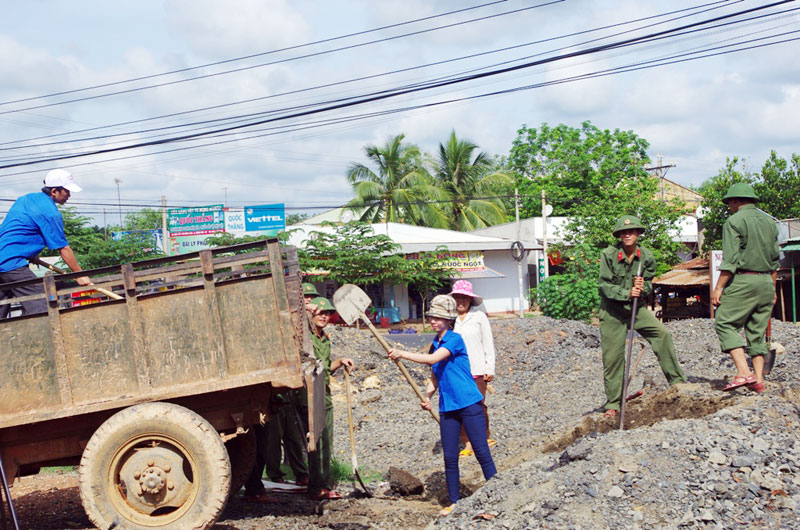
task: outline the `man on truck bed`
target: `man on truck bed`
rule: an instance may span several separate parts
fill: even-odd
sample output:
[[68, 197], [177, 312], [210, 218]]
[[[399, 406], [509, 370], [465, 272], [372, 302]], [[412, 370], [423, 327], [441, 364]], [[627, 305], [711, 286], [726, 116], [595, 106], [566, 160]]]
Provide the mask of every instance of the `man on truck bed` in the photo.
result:
[[[41, 192], [30, 193], [19, 197], [12, 206], [0, 226], [0, 284], [37, 279], [28, 266], [28, 259], [34, 258], [46, 247], [59, 251], [62, 259], [74, 272], [82, 271], [64, 234], [63, 218], [56, 204], [65, 204], [73, 192], [78, 192], [83, 189], [75, 184], [71, 173], [62, 169], [56, 169], [47, 173]], [[32, 285], [0, 291], [0, 300], [43, 293], [42, 285]], [[22, 302], [22, 314], [42, 313], [47, 311], [46, 300], [43, 298]], [[10, 305], [0, 305], [0, 319], [8, 316]], [[81, 277], [76, 280], [81, 285], [90, 285], [91, 281], [88, 277]]]

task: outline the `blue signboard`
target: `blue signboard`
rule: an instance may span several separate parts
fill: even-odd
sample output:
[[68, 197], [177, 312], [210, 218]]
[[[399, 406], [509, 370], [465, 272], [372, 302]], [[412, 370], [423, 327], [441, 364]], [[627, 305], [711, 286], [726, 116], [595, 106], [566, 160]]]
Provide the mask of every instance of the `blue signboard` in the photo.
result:
[[245, 206], [244, 210], [245, 216], [245, 228], [246, 232], [252, 232], [257, 231], [261, 232], [270, 231], [274, 233], [285, 230], [285, 220], [284, 203], [277, 204], [250, 206]]

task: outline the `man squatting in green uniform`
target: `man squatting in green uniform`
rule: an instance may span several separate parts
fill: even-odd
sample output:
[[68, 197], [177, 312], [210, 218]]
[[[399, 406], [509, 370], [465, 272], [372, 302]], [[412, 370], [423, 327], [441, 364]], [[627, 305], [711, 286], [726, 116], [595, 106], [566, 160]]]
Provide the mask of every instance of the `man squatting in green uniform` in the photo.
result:
[[[607, 400], [604, 406], [606, 417], [615, 417], [620, 407], [623, 389], [626, 338], [631, 319], [632, 299], [641, 296], [647, 296], [652, 290], [652, 279], [655, 275], [656, 267], [653, 255], [648, 249], [637, 245], [637, 241], [644, 228], [637, 216], [625, 215], [617, 220], [613, 235], [620, 238], [619, 242], [606, 248], [601, 254], [598, 286], [601, 300], [599, 314], [605, 391]], [[637, 309], [634, 329], [647, 339], [658, 359], [663, 372], [670, 385], [685, 382], [686, 378], [678, 362], [671, 336], [663, 324], [641, 303]], [[642, 266], [642, 276], [635, 276], [640, 262]]]
[[[711, 303], [718, 307], [715, 316], [715, 328], [723, 351], [730, 353], [738, 373], [723, 390], [727, 391], [746, 385], [758, 392], [764, 391], [763, 373], [764, 355], [768, 352], [764, 337], [776, 297], [775, 285], [778, 265], [778, 232], [774, 222], [754, 206], [758, 199], [749, 183], [738, 183], [731, 186], [722, 200], [733, 213], [723, 225], [723, 260], [720, 266], [720, 275], [711, 297]], [[751, 358], [755, 374], [751, 373], [746, 362], [745, 349]], [[747, 341], [746, 346], [739, 333], [744, 326]]]
[[333, 305], [327, 298], [317, 297], [310, 302], [314, 309], [312, 320], [312, 341], [316, 358], [321, 361], [325, 369], [325, 397], [326, 415], [325, 426], [320, 434], [317, 446], [317, 450], [309, 453], [309, 478], [308, 493], [311, 498], [316, 500], [331, 499], [340, 499], [341, 495], [331, 489], [330, 469], [333, 441], [333, 406], [330, 388], [330, 376], [343, 366], [350, 371], [354, 366], [353, 359], [347, 358], [331, 360], [331, 341], [325, 330], [335, 309]]

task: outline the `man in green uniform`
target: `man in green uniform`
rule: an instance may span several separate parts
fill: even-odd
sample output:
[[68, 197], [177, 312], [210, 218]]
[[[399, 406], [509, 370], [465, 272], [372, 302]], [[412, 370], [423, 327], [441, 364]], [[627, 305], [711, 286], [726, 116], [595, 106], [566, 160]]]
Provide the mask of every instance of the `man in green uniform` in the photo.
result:
[[[622, 399], [625, 358], [625, 345], [632, 312], [632, 299], [649, 295], [652, 290], [652, 279], [655, 274], [656, 266], [653, 254], [647, 249], [636, 244], [644, 228], [637, 216], [625, 215], [617, 220], [613, 234], [621, 240], [601, 252], [598, 287], [601, 300], [599, 313], [605, 390], [607, 400], [604, 406], [606, 418], [616, 416]], [[634, 329], [647, 339], [658, 359], [662, 370], [670, 385], [685, 382], [686, 378], [678, 362], [671, 336], [666, 329], [643, 304], [638, 304]], [[641, 275], [636, 274], [641, 263]]]
[[330, 388], [330, 376], [343, 366], [349, 370], [355, 366], [351, 358], [331, 359], [331, 341], [325, 329], [335, 308], [327, 298], [318, 297], [311, 300], [311, 304], [314, 309], [312, 320], [312, 339], [315, 356], [323, 365], [325, 369], [325, 392], [326, 422], [318, 441], [317, 450], [309, 453], [309, 479], [308, 492], [310, 497], [316, 500], [331, 499], [338, 499], [342, 496], [331, 489], [330, 469], [333, 441], [333, 406]]
[[304, 300], [306, 304], [306, 308], [308, 309], [308, 305], [311, 300], [316, 297], [319, 297], [320, 295], [316, 288], [313, 284], [309, 283], [302, 283], [302, 289]]
[[[763, 373], [764, 359], [767, 349], [764, 337], [776, 297], [775, 286], [778, 264], [778, 232], [774, 222], [765, 214], [756, 209], [755, 203], [759, 200], [748, 183], [738, 183], [731, 186], [722, 200], [733, 213], [723, 225], [723, 260], [720, 266], [720, 275], [711, 297], [711, 303], [718, 307], [715, 316], [715, 328], [723, 351], [730, 353], [738, 373], [723, 390], [730, 390], [747, 385], [757, 392], [764, 391]], [[749, 371], [745, 356], [745, 350], [752, 359], [754, 374]], [[742, 340], [739, 331], [744, 326], [747, 343]]]

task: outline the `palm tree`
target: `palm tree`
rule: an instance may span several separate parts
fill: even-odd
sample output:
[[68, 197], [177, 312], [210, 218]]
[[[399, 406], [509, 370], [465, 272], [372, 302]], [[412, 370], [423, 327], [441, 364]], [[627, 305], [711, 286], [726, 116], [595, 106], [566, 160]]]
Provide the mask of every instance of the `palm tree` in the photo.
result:
[[453, 130], [450, 135], [446, 144], [440, 144], [438, 156], [435, 163], [436, 184], [446, 193], [452, 202], [450, 208], [450, 229], [468, 231], [505, 222], [507, 221], [506, 207], [501, 198], [492, 198], [514, 181], [505, 173], [491, 172], [492, 165], [486, 153], [478, 152], [473, 159], [473, 154], [479, 147], [467, 140], [459, 140]]
[[431, 226], [444, 226], [448, 223], [445, 214], [434, 204], [429, 203], [427, 199], [441, 198], [443, 192], [432, 184], [432, 180], [422, 167], [421, 155], [418, 147], [412, 144], [402, 145], [404, 134], [399, 134], [388, 139], [384, 146], [367, 145], [364, 149], [366, 155], [376, 168], [376, 171], [361, 163], [353, 163], [348, 170], [348, 179], [356, 196], [345, 206], [355, 213], [360, 214], [360, 220], [364, 222], [401, 222]]

